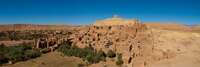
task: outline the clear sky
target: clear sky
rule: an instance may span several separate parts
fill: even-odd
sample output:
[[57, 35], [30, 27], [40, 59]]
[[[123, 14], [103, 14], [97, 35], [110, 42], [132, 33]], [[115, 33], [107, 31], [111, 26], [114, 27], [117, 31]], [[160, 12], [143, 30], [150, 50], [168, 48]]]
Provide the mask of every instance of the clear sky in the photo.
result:
[[30, 24], [89, 24], [95, 22], [95, 20], [102, 19], [109, 17], [110, 17], [115, 14], [127, 18], [138, 18], [143, 22], [176, 22], [186, 24], [200, 24], [200, 0], [0, 0], [0, 24], [19, 24], [23, 23]]

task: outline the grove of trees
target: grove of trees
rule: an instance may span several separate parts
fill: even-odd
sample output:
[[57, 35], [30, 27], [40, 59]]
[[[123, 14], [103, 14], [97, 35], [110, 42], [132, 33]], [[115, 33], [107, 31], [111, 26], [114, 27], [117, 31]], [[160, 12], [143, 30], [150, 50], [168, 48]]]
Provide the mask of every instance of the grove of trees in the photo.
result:
[[23, 43], [24, 44], [21, 44], [17, 46], [10, 46], [8, 47], [2, 44], [0, 46], [0, 64], [6, 63], [9, 62], [14, 62], [27, 60], [33, 58], [39, 57], [41, 54], [39, 50], [35, 49], [33, 49], [31, 45]]
[[122, 59], [122, 56], [123, 55], [119, 54], [118, 53], [117, 58], [116, 64], [120, 66], [124, 63]]
[[68, 43], [65, 43], [59, 47], [58, 50], [58, 51], [63, 53], [64, 55], [69, 56], [73, 56], [81, 58], [84, 60], [85, 60], [91, 64], [93, 63], [97, 63], [101, 61], [105, 61], [106, 59], [106, 57], [114, 58], [116, 55], [116, 53], [110, 50], [107, 54], [103, 51], [101, 50], [98, 51], [94, 49], [94, 48], [90, 46], [91, 47], [79, 48], [76, 46], [72, 46], [72, 45]]

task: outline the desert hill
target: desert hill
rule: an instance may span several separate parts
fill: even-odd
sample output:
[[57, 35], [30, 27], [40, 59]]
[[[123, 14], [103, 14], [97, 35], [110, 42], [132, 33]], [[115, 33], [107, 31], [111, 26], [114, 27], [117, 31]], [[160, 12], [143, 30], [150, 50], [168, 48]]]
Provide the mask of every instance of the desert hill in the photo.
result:
[[[122, 58], [124, 62], [124, 65], [129, 67], [134, 66], [144, 66], [144, 63], [149, 62], [146, 60], [142, 58], [146, 58], [149, 56], [149, 52], [147, 51], [151, 51], [152, 47], [152, 45], [151, 38], [147, 38], [151, 36], [149, 33], [150, 33], [150, 30], [149, 32], [144, 24], [129, 22], [127, 23], [132, 23], [134, 24], [130, 25], [125, 24], [128, 22], [121, 22], [121, 20], [109, 20], [109, 21], [102, 22], [101, 25], [97, 25], [101, 22], [97, 22], [98, 24], [94, 23], [96, 24], [90, 26], [86, 26], [82, 28], [76, 33], [72, 34], [71, 38], [74, 40], [72, 40], [74, 44], [80, 47], [89, 46], [91, 46], [98, 50], [102, 50], [107, 52], [108, 50], [112, 50], [118, 53], [122, 54]], [[109, 24], [112, 23], [114, 24]], [[97, 67], [99, 66], [94, 66]], [[115, 17], [113, 18], [115, 19]], [[112, 17], [111, 19], [113, 19]], [[118, 23], [119, 22], [121, 23]]]

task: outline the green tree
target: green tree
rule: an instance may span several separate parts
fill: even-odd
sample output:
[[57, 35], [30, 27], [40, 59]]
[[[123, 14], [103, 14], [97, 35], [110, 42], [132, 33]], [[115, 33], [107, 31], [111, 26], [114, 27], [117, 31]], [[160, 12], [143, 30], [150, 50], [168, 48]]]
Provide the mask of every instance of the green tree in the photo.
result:
[[99, 58], [99, 60], [101, 60], [105, 61], [106, 59], [106, 53], [104, 51], [100, 50], [100, 52], [99, 50], [97, 55]]
[[116, 57], [116, 53], [114, 51], [110, 50], [107, 52], [107, 57], [112, 58]]
[[9, 48], [8, 54], [7, 52], [6, 55], [7, 56], [9, 60], [15, 61], [19, 61], [23, 60], [23, 55], [24, 57], [23, 50], [22, 49], [14, 47], [13, 47]]
[[4, 53], [0, 52], [0, 64], [6, 63], [7, 62], [7, 58], [5, 57]]
[[120, 66], [124, 63], [122, 59], [122, 54], [118, 54], [116, 64]]
[[19, 40], [20, 39], [17, 34], [16, 32], [11, 32], [13, 33], [9, 34], [9, 38], [12, 40]]
[[31, 58], [35, 58], [40, 56], [42, 54], [37, 50], [26, 50], [24, 54], [26, 58], [30, 59]]

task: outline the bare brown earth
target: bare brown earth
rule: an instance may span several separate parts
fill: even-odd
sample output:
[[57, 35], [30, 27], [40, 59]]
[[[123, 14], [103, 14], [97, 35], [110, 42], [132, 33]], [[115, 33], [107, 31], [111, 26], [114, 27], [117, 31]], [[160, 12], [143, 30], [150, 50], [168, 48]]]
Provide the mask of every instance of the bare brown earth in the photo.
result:
[[153, 23], [145, 23], [146, 25], [152, 28], [162, 29], [169, 30], [182, 31], [191, 31], [192, 29], [190, 27], [182, 25], [183, 24], [171, 23], [155, 23], [151, 22]]
[[152, 57], [151, 62], [146, 65], [145, 67], [199, 67], [200, 65], [200, 45], [199, 39], [200, 41], [200, 32], [199, 34], [200, 27], [198, 26], [186, 26], [179, 24], [170, 24], [152, 23], [146, 23], [146, 24], [149, 28], [149, 30], [152, 30], [154, 47], [153, 46]]
[[200, 65], [200, 40], [200, 35], [199, 33], [183, 32], [177, 31], [165, 30], [157, 29], [153, 29], [152, 31], [154, 35], [154, 49], [152, 53], [153, 54], [152, 59], [153, 57], [153, 62], [146, 66], [148, 67], [199, 67]]
[[195, 32], [199, 33], [200, 31], [200, 25], [186, 25], [175, 23], [155, 23], [151, 22], [153, 23], [147, 22], [149, 23], [143, 23], [149, 27], [159, 29], [169, 30], [180, 31], [191, 32]]

